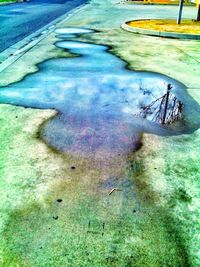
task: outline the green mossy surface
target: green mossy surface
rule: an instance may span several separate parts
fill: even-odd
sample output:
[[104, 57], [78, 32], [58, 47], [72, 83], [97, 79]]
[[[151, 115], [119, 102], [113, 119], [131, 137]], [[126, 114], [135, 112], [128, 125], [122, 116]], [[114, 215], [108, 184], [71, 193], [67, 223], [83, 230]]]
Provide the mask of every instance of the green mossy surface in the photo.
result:
[[[182, 234], [177, 227], [179, 220], [174, 221], [169, 208], [158, 203], [160, 198], [153, 191], [149, 183], [151, 179], [145, 170], [141, 156], [127, 158], [123, 176], [111, 177], [105, 181], [101, 181], [98, 173], [91, 167], [87, 170], [85, 163], [77, 166], [75, 171], [68, 169], [69, 179], [60, 181], [52, 186], [41, 203], [32, 200], [29, 205], [25, 200], [22, 207], [11, 212], [2, 232], [2, 240], [1, 245], [4, 257], [3, 266], [16, 266], [22, 262], [26, 266], [190, 266], [190, 258]], [[115, 181], [117, 185], [122, 191], [117, 191], [109, 196], [109, 182]], [[179, 193], [176, 193], [173, 201], [180, 202]], [[153, 152], [148, 155], [155, 157]], [[57, 201], [62, 198], [62, 202]]]
[[17, 2], [14, 0], [0, 0], [0, 4], [3, 3], [8, 3]]

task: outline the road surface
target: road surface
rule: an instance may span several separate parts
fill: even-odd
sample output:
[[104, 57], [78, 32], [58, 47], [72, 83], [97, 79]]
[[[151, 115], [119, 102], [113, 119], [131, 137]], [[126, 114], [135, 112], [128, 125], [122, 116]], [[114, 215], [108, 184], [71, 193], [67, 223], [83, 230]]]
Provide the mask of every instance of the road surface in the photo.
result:
[[31, 0], [30, 2], [26, 2], [22, 3], [0, 6], [0, 52], [4, 51], [7, 48], [16, 43], [37, 30], [49, 23], [60, 16], [66, 13], [80, 5], [88, 1], [86, 0]]

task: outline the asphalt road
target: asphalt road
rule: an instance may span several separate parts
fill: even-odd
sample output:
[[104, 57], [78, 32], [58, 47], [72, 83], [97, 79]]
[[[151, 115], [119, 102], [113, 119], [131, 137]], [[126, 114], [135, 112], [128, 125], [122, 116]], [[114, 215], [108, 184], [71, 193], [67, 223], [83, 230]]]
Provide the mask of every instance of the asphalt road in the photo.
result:
[[0, 52], [4, 51], [7, 48], [16, 43], [37, 30], [43, 27], [55, 19], [82, 4], [88, 1], [86, 0], [32, 0], [29, 2], [0, 6]]

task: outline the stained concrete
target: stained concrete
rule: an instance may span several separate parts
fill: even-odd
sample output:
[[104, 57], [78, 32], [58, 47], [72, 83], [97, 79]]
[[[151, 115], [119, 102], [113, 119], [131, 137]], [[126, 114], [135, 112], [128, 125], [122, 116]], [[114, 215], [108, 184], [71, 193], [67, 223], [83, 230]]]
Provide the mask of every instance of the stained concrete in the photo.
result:
[[[38, 132], [43, 122], [55, 115], [54, 111], [29, 109], [7, 105], [1, 105], [0, 125], [1, 155], [0, 160], [1, 180], [1, 229], [0, 260], [2, 266], [170, 266], [199, 266], [199, 239], [198, 235], [199, 221], [199, 180], [199, 165], [200, 155], [198, 149], [200, 134], [199, 130], [193, 134], [174, 137], [160, 137], [152, 135], [143, 135], [142, 146], [137, 152], [111, 158], [101, 165], [91, 154], [87, 159], [78, 155], [63, 154], [53, 150], [38, 138]], [[160, 7], [151, 6], [139, 7], [119, 4], [115, 1], [92, 1], [83, 10], [61, 26], [82, 26], [94, 28], [100, 32], [80, 38], [79, 40], [112, 46], [111, 52], [126, 61], [131, 69], [159, 72], [174, 78], [186, 85], [190, 94], [199, 104], [199, 63], [200, 47], [198, 41], [177, 41], [136, 35], [126, 32], [119, 28], [124, 19], [128, 20], [134, 17], [155, 15], [168, 17], [176, 15], [176, 7]], [[37, 71], [37, 64], [47, 59], [71, 56], [52, 45], [57, 40], [55, 34], [51, 34], [37, 46], [33, 48], [8, 69], [1, 74], [1, 85], [19, 81], [29, 73]], [[190, 8], [184, 10], [191, 18], [194, 13], [194, 9]], [[120, 190], [108, 195], [114, 187]]]

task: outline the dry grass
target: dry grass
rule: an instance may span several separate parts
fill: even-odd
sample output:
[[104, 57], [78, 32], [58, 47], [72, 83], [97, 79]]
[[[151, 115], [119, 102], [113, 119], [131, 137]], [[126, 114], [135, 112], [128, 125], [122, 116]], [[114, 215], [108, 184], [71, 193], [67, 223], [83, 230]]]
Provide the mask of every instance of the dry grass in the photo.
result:
[[186, 33], [191, 34], [200, 34], [200, 22], [198, 22], [190, 20], [183, 20], [180, 25], [177, 25], [175, 20], [141, 20], [139, 21], [133, 21], [128, 23], [128, 25], [133, 27], [146, 29], [151, 30], [163, 31], [168, 32]]

